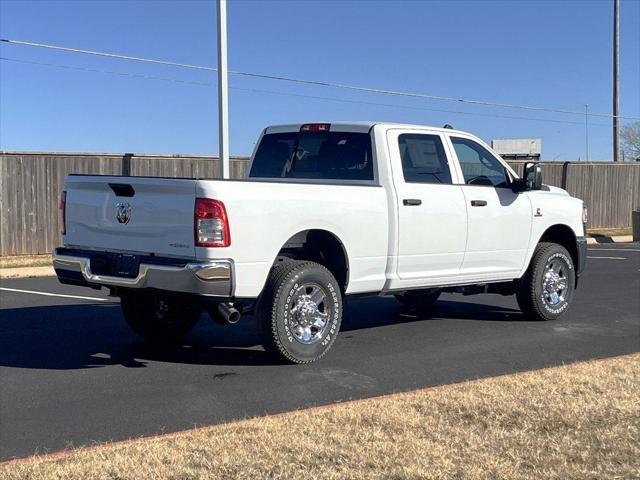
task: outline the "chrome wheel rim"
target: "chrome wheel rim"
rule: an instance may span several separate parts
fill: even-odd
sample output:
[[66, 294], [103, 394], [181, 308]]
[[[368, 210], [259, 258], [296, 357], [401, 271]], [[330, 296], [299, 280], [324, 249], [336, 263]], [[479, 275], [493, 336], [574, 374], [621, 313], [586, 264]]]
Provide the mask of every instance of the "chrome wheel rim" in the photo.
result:
[[547, 262], [542, 279], [542, 297], [545, 303], [552, 307], [556, 307], [566, 301], [566, 296], [568, 288], [568, 276], [567, 278], [568, 267], [565, 262], [558, 258], [552, 258]]
[[333, 312], [333, 305], [329, 300], [329, 296], [323, 287], [315, 283], [305, 283], [296, 289], [291, 297], [289, 304], [289, 327], [295, 339], [299, 342], [306, 345], [316, 343], [322, 339], [328, 329]]

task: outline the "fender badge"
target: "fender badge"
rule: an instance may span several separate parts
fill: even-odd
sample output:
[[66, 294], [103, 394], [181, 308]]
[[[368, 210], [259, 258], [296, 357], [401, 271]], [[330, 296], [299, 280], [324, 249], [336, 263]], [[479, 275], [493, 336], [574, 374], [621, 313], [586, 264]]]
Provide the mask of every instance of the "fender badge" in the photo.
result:
[[541, 217], [543, 216], [541, 208], [536, 208], [535, 212], [534, 217]]

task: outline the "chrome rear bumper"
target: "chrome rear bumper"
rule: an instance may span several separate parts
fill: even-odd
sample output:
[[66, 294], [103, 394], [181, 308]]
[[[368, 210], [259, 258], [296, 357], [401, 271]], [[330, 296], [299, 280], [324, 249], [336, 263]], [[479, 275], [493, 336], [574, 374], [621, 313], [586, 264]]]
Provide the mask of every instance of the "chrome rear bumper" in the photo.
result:
[[62, 283], [75, 284], [84, 284], [91, 287], [101, 286], [134, 289], [153, 289], [200, 295], [228, 298], [233, 297], [233, 264], [230, 260], [196, 261], [185, 260], [183, 264], [161, 264], [158, 258], [154, 258], [153, 262], [145, 263], [144, 258], [141, 259], [137, 275], [133, 277], [103, 275], [92, 272], [91, 265], [91, 256], [77, 253], [66, 254], [65, 249], [56, 249], [53, 253], [53, 266], [59, 279]]

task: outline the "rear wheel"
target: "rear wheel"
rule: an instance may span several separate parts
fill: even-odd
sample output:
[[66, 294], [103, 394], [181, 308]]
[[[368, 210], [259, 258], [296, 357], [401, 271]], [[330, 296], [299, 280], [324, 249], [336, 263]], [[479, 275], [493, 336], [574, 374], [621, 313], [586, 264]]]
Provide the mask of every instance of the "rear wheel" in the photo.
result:
[[413, 291], [408, 291], [402, 294], [395, 295], [396, 299], [401, 303], [407, 307], [418, 310], [426, 310], [431, 309], [441, 294], [441, 290], [436, 290], [424, 291], [417, 290]]
[[568, 251], [561, 245], [542, 241], [536, 248], [528, 270], [519, 283], [516, 293], [518, 303], [525, 316], [537, 320], [554, 320], [566, 312], [572, 300], [575, 287], [575, 271], [572, 258]]
[[310, 363], [324, 356], [331, 347], [339, 331], [342, 317], [342, 300], [339, 285], [333, 276], [324, 266], [308, 261], [285, 261], [272, 268], [257, 310], [257, 316], [264, 349], [276, 355], [281, 359], [291, 363]]
[[134, 332], [151, 342], [164, 344], [180, 342], [186, 333], [194, 327], [200, 317], [200, 309], [196, 306], [190, 304], [182, 298], [166, 295], [131, 293], [121, 295], [121, 307], [125, 320]]

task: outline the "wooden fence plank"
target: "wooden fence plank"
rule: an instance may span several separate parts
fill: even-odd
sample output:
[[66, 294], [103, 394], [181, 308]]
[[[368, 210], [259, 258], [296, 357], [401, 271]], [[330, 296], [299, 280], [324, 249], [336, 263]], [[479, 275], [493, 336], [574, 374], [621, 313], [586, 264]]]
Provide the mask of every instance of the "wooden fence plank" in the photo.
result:
[[[11, 153], [3, 151], [0, 155], [0, 255], [14, 255], [48, 253], [60, 243], [58, 213], [58, 204], [65, 176], [70, 173], [101, 174], [119, 175], [123, 172], [124, 154]], [[563, 171], [566, 171], [566, 188], [570, 194], [584, 200], [590, 208], [590, 226], [596, 228], [630, 227], [631, 223], [631, 210], [640, 207], [640, 163], [571, 163], [567, 166], [559, 162], [542, 162], [544, 183], [562, 187]], [[131, 174], [135, 176], [155, 176], [201, 178], [217, 178], [218, 162], [217, 157], [195, 156], [162, 156], [138, 155], [130, 159]], [[248, 165], [247, 157], [233, 157], [231, 163], [231, 178], [243, 178]], [[522, 172], [522, 162], [509, 162], [517, 172]]]

